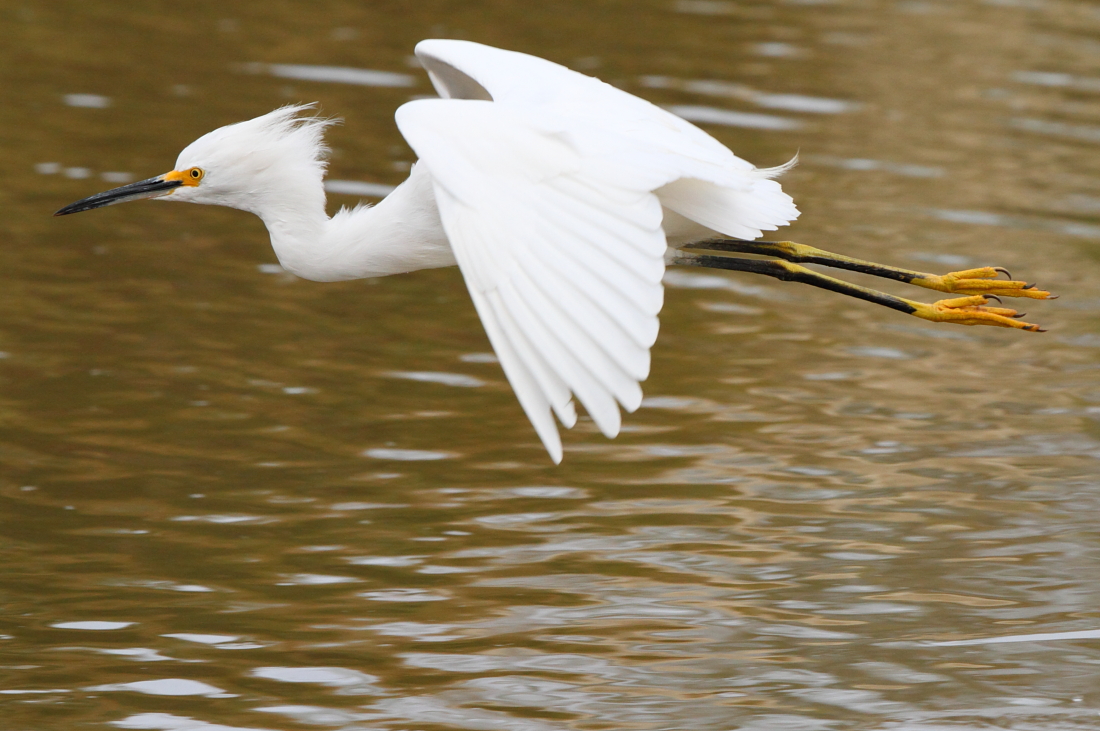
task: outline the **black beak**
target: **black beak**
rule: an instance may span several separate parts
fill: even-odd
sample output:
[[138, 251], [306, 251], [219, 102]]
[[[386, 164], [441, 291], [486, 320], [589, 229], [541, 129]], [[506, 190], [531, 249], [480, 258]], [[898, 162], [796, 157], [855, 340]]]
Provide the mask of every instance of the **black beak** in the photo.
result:
[[91, 196], [73, 203], [55, 212], [53, 216], [61, 216], [108, 206], [129, 201], [162, 196], [182, 185], [182, 180], [166, 180], [164, 175], [152, 178], [130, 184]]

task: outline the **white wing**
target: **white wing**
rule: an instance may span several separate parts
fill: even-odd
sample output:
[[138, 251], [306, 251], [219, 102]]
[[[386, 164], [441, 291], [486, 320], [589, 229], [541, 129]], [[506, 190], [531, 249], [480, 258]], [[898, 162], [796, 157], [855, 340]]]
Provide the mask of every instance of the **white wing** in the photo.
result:
[[[397, 124], [430, 173], [442, 221], [477, 310], [517, 397], [554, 461], [560, 462], [563, 448], [551, 411], [569, 428], [577, 421], [571, 398], [574, 393], [606, 436], [615, 437], [621, 425], [618, 405], [632, 412], [641, 402], [640, 382], [649, 375], [649, 350], [657, 336], [666, 243], [662, 227], [662, 188], [667, 205], [710, 227], [729, 202], [719, 192], [751, 194], [754, 184], [779, 186], [696, 127], [660, 109], [594, 79], [537, 58], [460, 41], [424, 41], [416, 50], [444, 99], [412, 101], [398, 109]], [[728, 234], [758, 236], [753, 223], [772, 224], [766, 213], [737, 219]], [[683, 186], [705, 186], [701, 194]]]
[[416, 53], [441, 97], [490, 100], [531, 115], [547, 128], [561, 131], [581, 155], [601, 157], [622, 167], [621, 173], [637, 175], [643, 169], [657, 181], [653, 188], [664, 206], [710, 229], [729, 236], [752, 239], [798, 218], [798, 209], [773, 179], [791, 167], [794, 161], [778, 168], [758, 169], [694, 125], [654, 105], [600, 81], [540, 58], [465, 41], [428, 39], [417, 44]]

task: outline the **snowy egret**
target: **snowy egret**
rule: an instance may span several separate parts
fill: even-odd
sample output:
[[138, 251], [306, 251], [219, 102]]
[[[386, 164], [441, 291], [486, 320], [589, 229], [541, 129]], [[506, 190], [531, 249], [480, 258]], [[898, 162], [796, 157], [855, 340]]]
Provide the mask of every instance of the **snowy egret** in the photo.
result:
[[[986, 306], [988, 296], [1048, 297], [1049, 293], [1019, 281], [999, 279], [1005, 270], [988, 266], [939, 276], [861, 261], [795, 243], [753, 241], [796, 218], [799, 210], [774, 179], [792, 165], [758, 170], [697, 127], [652, 104], [602, 82], [540, 58], [463, 41], [427, 39], [416, 46], [416, 53], [441, 98], [410, 101], [396, 111], [397, 126], [420, 158], [407, 179], [376, 206], [342, 209], [330, 218], [325, 211], [323, 133], [330, 120], [301, 114], [314, 105], [290, 106], [208, 133], [182, 150], [172, 172], [85, 198], [56, 212], [63, 215], [144, 198], [224, 205], [252, 212], [266, 223], [275, 252], [284, 269], [309, 280], [334, 281], [458, 265], [486, 332], [519, 401], [553, 460], [560, 463], [563, 448], [552, 413], [568, 428], [576, 424], [574, 394], [607, 438], [621, 430], [620, 406], [630, 413], [640, 406], [663, 301], [662, 277], [667, 263], [743, 271], [812, 284], [932, 321], [1040, 329], [1017, 320], [1014, 309]], [[856, 271], [963, 296], [926, 305], [834, 279], [804, 267], [805, 262]], [[725, 256], [730, 252], [769, 255], [768, 259]]]

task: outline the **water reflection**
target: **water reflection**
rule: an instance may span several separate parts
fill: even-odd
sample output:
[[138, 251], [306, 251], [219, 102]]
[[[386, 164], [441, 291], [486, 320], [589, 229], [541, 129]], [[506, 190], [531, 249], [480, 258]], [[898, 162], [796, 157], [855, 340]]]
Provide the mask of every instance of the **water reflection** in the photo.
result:
[[100, 692], [133, 692], [157, 696], [201, 696], [209, 698], [225, 698], [236, 697], [232, 694], [228, 694], [220, 689], [205, 683], [194, 680], [175, 678], [162, 679], [90, 686], [85, 690]]
[[743, 112], [698, 105], [670, 105], [666, 108], [674, 114], [694, 123], [720, 125], [725, 126], [777, 131], [786, 131], [800, 129], [803, 125], [800, 121], [773, 115]]
[[861, 158], [838, 158], [826, 156], [812, 155], [805, 160], [812, 164], [817, 164], [857, 171], [883, 171], [899, 175], [921, 178], [939, 178], [945, 174], [945, 170], [939, 167], [905, 164]]
[[111, 106], [112, 100], [108, 97], [102, 95], [82, 93], [83, 94], [65, 94], [62, 98], [64, 103], [68, 106], [100, 109], [104, 109]]
[[417, 85], [418, 79], [412, 75], [383, 71], [343, 67], [302, 65], [298, 64], [273, 64], [265, 65], [247, 65], [246, 70], [251, 73], [261, 73], [265, 71], [273, 76], [281, 78], [380, 87], [412, 87]]
[[1080, 77], [1066, 73], [1027, 71], [1017, 71], [1011, 77], [1016, 81], [1023, 83], [1049, 87], [1069, 88], [1080, 91], [1091, 92], [1100, 92], [1100, 78]]
[[837, 114], [858, 110], [859, 104], [841, 100], [795, 94], [781, 94], [765, 93], [743, 85], [729, 82], [706, 80], [683, 80], [660, 76], [645, 76], [640, 79], [642, 87], [654, 89], [674, 89], [698, 95], [725, 97], [749, 102], [763, 107], [798, 112], [821, 114]]
[[337, 180], [325, 180], [324, 185], [326, 192], [336, 194], [352, 195], [373, 198], [381, 198], [391, 193], [395, 186], [359, 181]]

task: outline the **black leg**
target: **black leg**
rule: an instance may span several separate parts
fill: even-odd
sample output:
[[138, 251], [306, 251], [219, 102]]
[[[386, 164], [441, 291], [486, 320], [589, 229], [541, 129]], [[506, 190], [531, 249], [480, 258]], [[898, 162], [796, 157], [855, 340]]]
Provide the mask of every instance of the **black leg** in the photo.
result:
[[795, 281], [864, 300], [930, 321], [972, 325], [991, 325], [1035, 331], [1042, 331], [1038, 326], [1018, 321], [1018, 312], [1012, 309], [986, 306], [986, 296], [981, 294], [940, 301], [932, 304], [909, 300], [833, 278], [788, 261], [772, 259], [748, 259], [736, 257], [683, 253], [672, 260], [672, 264], [739, 271], [765, 275], [784, 281]]
[[916, 309], [908, 300], [846, 282], [781, 260], [769, 259], [747, 259], [736, 257], [697, 255], [689, 255], [673, 260], [674, 264], [748, 272], [772, 277], [784, 281], [800, 282], [888, 307], [911, 315]]
[[[1005, 269], [998, 267], [984, 267], [956, 272], [945, 275], [937, 275], [889, 266], [836, 254], [810, 246], [788, 241], [775, 242], [728, 239], [712, 239], [686, 245], [687, 249], [766, 255], [794, 263], [815, 264], [862, 273], [911, 284], [938, 291], [961, 294], [978, 294], [1004, 296], [1017, 296], [1041, 299], [1049, 298], [1050, 294], [1025, 282], [1013, 281]], [[1009, 276], [1008, 280], [998, 279], [1000, 273]]]

